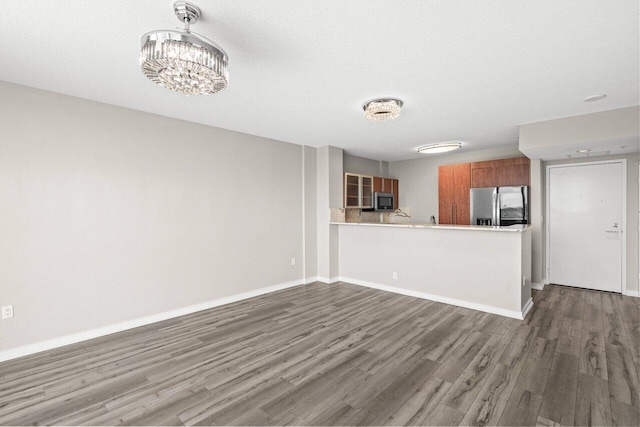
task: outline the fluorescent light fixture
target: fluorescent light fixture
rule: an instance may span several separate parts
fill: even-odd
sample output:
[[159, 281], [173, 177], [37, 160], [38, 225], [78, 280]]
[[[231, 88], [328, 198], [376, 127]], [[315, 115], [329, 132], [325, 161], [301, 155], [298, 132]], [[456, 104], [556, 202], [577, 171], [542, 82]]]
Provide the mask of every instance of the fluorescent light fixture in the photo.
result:
[[605, 94], [599, 94], [590, 96], [584, 98], [584, 102], [592, 102], [599, 101], [607, 97], [607, 95]]
[[418, 148], [417, 150], [419, 153], [430, 154], [434, 154], [443, 153], [456, 150], [462, 147], [462, 142], [456, 141], [451, 142], [432, 144], [423, 146]]

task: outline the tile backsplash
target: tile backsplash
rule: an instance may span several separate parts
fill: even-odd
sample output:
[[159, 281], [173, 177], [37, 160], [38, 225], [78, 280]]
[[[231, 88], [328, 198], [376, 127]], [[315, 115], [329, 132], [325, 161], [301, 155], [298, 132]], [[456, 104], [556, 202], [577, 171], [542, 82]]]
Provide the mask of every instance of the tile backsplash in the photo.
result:
[[336, 222], [374, 223], [411, 223], [411, 212], [410, 208], [400, 208], [390, 212], [385, 212], [365, 211], [357, 209], [331, 208], [331, 221]]

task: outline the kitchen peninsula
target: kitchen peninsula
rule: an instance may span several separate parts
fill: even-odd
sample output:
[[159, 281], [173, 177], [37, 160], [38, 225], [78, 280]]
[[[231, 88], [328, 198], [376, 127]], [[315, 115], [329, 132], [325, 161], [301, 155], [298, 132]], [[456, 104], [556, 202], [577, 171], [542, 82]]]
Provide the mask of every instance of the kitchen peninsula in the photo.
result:
[[530, 226], [523, 225], [507, 227], [445, 225], [410, 223], [387, 223], [345, 222], [332, 221], [332, 227], [338, 227], [339, 255], [339, 276], [342, 281], [469, 308], [519, 319], [523, 319], [531, 307], [531, 239]]

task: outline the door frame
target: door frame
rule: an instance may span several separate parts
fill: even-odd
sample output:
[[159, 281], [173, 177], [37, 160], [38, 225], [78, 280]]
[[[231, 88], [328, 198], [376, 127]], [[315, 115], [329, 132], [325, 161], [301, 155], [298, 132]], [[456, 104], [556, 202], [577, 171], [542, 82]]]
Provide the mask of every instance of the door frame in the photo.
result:
[[576, 162], [550, 165], [546, 165], [545, 184], [545, 217], [546, 221], [545, 230], [545, 273], [546, 277], [545, 282], [550, 283], [551, 272], [550, 257], [550, 186], [550, 173], [552, 168], [559, 168], [585, 166], [592, 165], [621, 163], [622, 167], [621, 187], [622, 191], [622, 208], [621, 259], [621, 289], [622, 295], [627, 295], [627, 273], [626, 258], [627, 252], [626, 248], [627, 244], [627, 159], [615, 159], [609, 160], [582, 162]]

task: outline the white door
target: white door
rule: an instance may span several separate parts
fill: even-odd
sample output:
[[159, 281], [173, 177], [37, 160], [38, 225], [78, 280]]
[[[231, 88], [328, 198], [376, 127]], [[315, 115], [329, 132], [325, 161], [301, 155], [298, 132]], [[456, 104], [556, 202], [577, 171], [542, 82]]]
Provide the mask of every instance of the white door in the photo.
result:
[[549, 279], [550, 283], [607, 291], [622, 292], [623, 240], [624, 177], [622, 161], [601, 163], [577, 164], [547, 167], [548, 197]]

